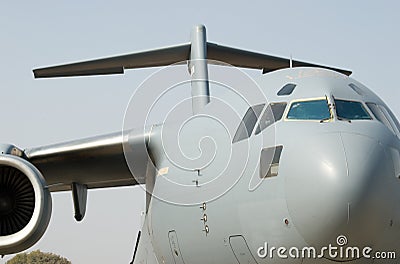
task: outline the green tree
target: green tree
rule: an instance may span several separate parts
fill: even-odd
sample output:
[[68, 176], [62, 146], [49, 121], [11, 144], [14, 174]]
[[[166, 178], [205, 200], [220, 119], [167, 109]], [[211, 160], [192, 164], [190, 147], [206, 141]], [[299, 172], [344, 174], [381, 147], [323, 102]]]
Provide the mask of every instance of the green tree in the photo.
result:
[[39, 251], [41, 250], [37, 250], [29, 253], [22, 253], [18, 254], [14, 257], [5, 263], [8, 264], [44, 264], [42, 263], [51, 264], [71, 264], [71, 262], [65, 258], [52, 253], [46, 253]]

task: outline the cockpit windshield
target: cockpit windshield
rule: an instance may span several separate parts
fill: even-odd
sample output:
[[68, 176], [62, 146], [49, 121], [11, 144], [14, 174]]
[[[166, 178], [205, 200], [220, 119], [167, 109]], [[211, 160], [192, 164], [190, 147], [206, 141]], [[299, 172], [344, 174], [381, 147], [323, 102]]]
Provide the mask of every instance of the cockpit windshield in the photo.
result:
[[364, 107], [360, 102], [334, 99], [337, 116], [338, 119], [353, 120], [360, 120], [371, 119], [371, 117], [368, 113]]
[[327, 120], [331, 118], [331, 114], [328, 103], [326, 99], [318, 99], [316, 100], [300, 101], [292, 103], [289, 111], [286, 119], [293, 120]]

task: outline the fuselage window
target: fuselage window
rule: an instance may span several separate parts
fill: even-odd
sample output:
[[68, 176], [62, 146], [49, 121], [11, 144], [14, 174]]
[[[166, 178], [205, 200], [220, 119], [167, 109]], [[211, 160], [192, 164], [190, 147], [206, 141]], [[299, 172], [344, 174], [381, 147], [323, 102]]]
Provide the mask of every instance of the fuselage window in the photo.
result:
[[294, 84], [290, 83], [285, 85], [278, 91], [277, 95], [280, 96], [288, 95], [292, 94], [292, 93], [296, 86], [296, 84]]
[[232, 142], [233, 143], [240, 141], [249, 137], [253, 131], [255, 125], [265, 105], [266, 104], [261, 104], [249, 107], [247, 111], [239, 125]]
[[266, 178], [273, 177], [278, 175], [280, 159], [283, 148], [283, 146], [278, 146], [274, 147], [266, 148], [262, 149], [260, 157], [260, 169], [259, 174], [260, 178]]
[[273, 124], [281, 119], [285, 110], [287, 103], [272, 103], [267, 106], [267, 107], [260, 119], [259, 125], [258, 125], [255, 133], [256, 135], [258, 134], [266, 128]]
[[319, 99], [317, 100], [301, 101], [292, 103], [289, 111], [286, 119], [293, 120], [327, 120], [331, 118], [331, 113], [326, 99]]
[[335, 99], [335, 107], [337, 115], [338, 120], [363, 120], [368, 119], [370, 121], [371, 117], [366, 110], [362, 104], [362, 103], [354, 101], [341, 100]]

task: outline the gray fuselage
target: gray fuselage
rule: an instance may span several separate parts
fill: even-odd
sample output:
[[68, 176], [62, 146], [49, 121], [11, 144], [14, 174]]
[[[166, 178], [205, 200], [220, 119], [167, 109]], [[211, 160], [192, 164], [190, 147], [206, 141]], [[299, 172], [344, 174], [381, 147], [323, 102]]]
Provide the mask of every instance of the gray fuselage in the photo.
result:
[[[399, 131], [395, 120], [380, 121], [365, 103], [373, 103], [390, 112], [385, 103], [368, 88], [351, 78], [332, 71], [315, 68], [295, 68], [282, 70], [263, 75], [257, 82], [268, 101], [260, 100], [252, 105], [265, 103], [264, 112], [269, 103], [287, 103], [281, 118], [261, 131], [256, 133], [263, 112], [258, 116], [256, 124], [247, 137], [232, 144], [232, 133], [219, 132], [217, 118], [210, 119], [214, 114], [205, 108], [203, 115], [188, 121], [188, 126], [199, 128], [196, 135], [188, 134], [181, 128], [179, 142], [184, 146], [192, 146], [193, 151], [182, 149], [195, 156], [200, 147], [202, 154], [206, 155], [208, 150], [213, 153], [201, 166], [176, 164], [177, 157], [171, 157], [164, 148], [153, 154], [158, 170], [151, 203], [142, 232], [149, 237], [158, 263], [322, 263], [331, 257], [325, 255], [324, 259], [280, 258], [276, 255], [260, 258], [258, 250], [267, 243], [269, 247], [302, 248], [312, 246], [319, 249], [330, 244], [337, 246], [337, 238], [342, 235], [348, 239], [346, 246], [370, 247], [374, 250], [397, 251], [400, 240], [400, 150]], [[325, 120], [287, 118], [294, 102], [326, 100], [331, 116]], [[348, 120], [337, 116], [335, 99], [360, 103], [370, 118]], [[261, 154], [263, 149], [282, 147], [278, 161], [264, 161]], [[296, 85], [291, 94], [278, 96], [277, 92], [288, 83]], [[196, 146], [191, 143], [192, 138], [203, 139], [209, 134], [213, 141]], [[275, 163], [268, 177], [260, 167], [262, 162]], [[160, 132], [159, 141], [152, 138], [155, 149], [167, 132]], [[360, 263], [368, 263], [373, 260], [363, 259]], [[162, 130], [167, 131], [170, 127], [164, 126]], [[135, 262], [140, 263], [140, 255]]]

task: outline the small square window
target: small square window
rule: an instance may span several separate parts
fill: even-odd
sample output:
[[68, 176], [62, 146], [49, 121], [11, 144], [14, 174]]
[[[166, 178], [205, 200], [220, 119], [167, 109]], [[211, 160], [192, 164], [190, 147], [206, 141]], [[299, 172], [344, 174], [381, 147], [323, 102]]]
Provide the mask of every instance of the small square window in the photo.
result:
[[279, 171], [279, 164], [281, 155], [283, 148], [283, 146], [277, 146], [273, 147], [267, 148], [262, 149], [260, 157], [260, 178], [267, 178], [277, 176]]
[[356, 85], [352, 83], [350, 83], [349, 86], [351, 89], [359, 95], [363, 95], [363, 92], [361, 88], [360, 88]]
[[292, 93], [294, 90], [296, 86], [296, 84], [295, 84], [290, 83], [285, 85], [278, 91], [277, 95], [280, 96], [288, 95], [292, 94]]

